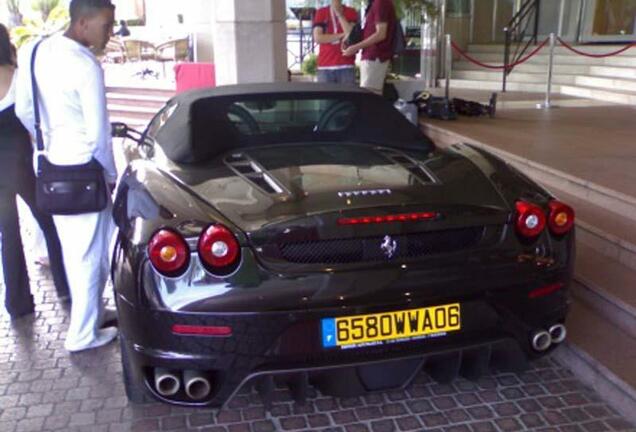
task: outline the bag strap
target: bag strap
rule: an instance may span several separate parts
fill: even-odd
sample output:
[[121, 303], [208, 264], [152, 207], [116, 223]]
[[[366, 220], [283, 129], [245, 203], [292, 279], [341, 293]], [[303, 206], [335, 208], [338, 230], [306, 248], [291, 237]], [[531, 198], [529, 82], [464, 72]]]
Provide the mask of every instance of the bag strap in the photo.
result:
[[44, 39], [42, 39], [35, 44], [31, 57], [31, 79], [32, 93], [34, 116], [35, 121], [34, 125], [36, 137], [36, 141], [37, 149], [40, 154], [44, 152], [43, 134], [41, 128], [41, 120], [39, 108], [39, 101], [37, 83], [35, 75], [35, 70], [34, 68], [37, 51], [40, 45]]

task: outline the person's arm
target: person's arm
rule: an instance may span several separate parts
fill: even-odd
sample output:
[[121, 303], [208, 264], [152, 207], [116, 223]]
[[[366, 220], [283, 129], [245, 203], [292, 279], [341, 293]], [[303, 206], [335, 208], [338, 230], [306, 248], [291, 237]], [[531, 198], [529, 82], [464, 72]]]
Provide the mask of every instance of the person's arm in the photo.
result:
[[337, 18], [340, 24], [343, 29], [344, 33], [343, 37], [347, 37], [351, 32], [352, 29], [354, 25], [354, 23], [348, 21], [346, 17], [344, 12], [344, 8], [341, 8], [343, 9], [339, 11], [337, 10], [335, 11]]
[[356, 44], [352, 45], [344, 50], [343, 53], [344, 56], [353, 56], [359, 51], [379, 43], [385, 40], [387, 36], [388, 27], [388, 23], [384, 22], [377, 22], [375, 32], [367, 38]]
[[314, 40], [319, 44], [330, 44], [334, 42], [339, 41], [344, 37], [344, 33], [332, 34], [325, 34], [322, 26], [316, 25], [313, 30]]
[[100, 162], [105, 171], [107, 183], [114, 184], [117, 177], [112, 147], [111, 131], [107, 108], [103, 71], [97, 64], [93, 64], [91, 68], [84, 75], [84, 79], [78, 87], [78, 92], [82, 107], [87, 140], [91, 144], [93, 156]]
[[16, 115], [24, 126], [29, 132], [31, 136], [35, 136], [34, 122], [35, 124], [31, 84], [31, 70], [30, 66], [31, 56], [33, 46], [31, 45], [20, 50], [18, 57], [18, 63], [20, 67], [16, 69], [15, 108]]

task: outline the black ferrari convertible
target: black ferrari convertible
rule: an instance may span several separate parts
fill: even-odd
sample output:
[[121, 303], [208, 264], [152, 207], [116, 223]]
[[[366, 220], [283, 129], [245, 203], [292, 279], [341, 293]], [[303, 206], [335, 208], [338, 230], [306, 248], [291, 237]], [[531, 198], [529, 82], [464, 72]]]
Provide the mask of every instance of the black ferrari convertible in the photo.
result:
[[491, 369], [516, 370], [559, 345], [566, 336], [567, 289], [571, 281], [574, 255], [574, 210], [503, 161], [473, 146], [458, 144], [442, 150], [381, 97], [353, 88], [288, 83], [280, 84], [228, 86], [182, 94], [170, 100], [140, 135], [121, 124], [114, 124], [114, 135], [136, 137], [126, 148], [128, 166], [119, 183], [113, 211], [118, 230], [112, 270], [121, 334], [123, 373], [129, 399], [142, 402], [150, 396], [165, 402], [191, 406], [223, 406], [242, 386], [254, 385], [267, 404], [276, 385], [288, 385], [295, 398], [303, 401], [311, 385], [328, 395], [345, 396], [405, 386], [422, 368], [441, 383], [460, 375], [473, 380]]

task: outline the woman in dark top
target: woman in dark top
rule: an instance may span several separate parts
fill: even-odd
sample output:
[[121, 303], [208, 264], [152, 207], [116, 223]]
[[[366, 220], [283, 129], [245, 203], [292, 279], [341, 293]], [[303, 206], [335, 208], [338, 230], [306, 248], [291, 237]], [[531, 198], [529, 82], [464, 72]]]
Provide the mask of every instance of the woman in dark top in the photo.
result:
[[16, 116], [14, 110], [15, 50], [10, 41], [6, 27], [0, 24], [0, 225], [3, 273], [6, 292], [5, 307], [13, 319], [32, 313], [34, 308], [20, 233], [16, 201], [16, 196], [20, 195], [29, 207], [42, 230], [46, 239], [52, 273], [58, 296], [63, 299], [69, 299], [69, 291], [63, 264], [60, 244], [55, 228], [52, 217], [37, 210], [35, 203], [35, 180], [32, 164], [32, 148], [29, 135]]

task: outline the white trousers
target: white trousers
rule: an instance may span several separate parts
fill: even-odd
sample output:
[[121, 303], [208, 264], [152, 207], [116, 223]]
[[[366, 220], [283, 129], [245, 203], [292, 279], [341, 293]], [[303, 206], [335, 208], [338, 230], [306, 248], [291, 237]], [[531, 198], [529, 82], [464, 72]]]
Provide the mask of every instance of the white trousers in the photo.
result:
[[99, 324], [99, 320], [103, 310], [103, 302], [102, 295], [109, 276], [109, 245], [114, 226], [112, 220], [112, 205], [110, 202], [106, 209], [100, 212], [69, 216], [54, 216], [54, 220], [60, 239], [72, 301], [70, 323], [65, 344], [65, 348], [70, 351], [76, 351], [89, 346], [96, 341]]
[[389, 67], [389, 61], [382, 62], [376, 59], [377, 60], [362, 60], [360, 66], [360, 86], [381, 95], [383, 90], [385, 78]]

